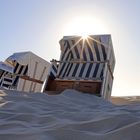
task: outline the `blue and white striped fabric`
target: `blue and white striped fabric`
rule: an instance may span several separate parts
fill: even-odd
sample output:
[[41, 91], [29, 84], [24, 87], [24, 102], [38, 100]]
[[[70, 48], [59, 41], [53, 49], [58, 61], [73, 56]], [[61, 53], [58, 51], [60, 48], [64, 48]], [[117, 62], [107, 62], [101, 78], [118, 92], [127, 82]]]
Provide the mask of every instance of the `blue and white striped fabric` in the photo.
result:
[[[108, 47], [105, 46], [102, 42], [102, 37], [96, 36], [89, 36], [87, 40], [86, 38], [85, 40], [80, 37], [75, 37], [65, 38], [65, 37], [61, 40], [60, 41], [61, 49], [61, 53], [60, 64], [57, 74], [60, 77], [58, 78], [71, 79], [94, 79], [102, 79], [103, 75], [103, 73], [104, 65], [107, 60], [107, 55]], [[71, 63], [71, 61], [85, 61], [85, 64], [84, 62], [76, 63]]]
[[7, 89], [11, 87], [13, 82], [13, 78], [11, 77], [6, 77], [6, 76], [3, 78], [2, 87], [7, 88]]
[[0, 85], [2, 88], [3, 84], [3, 80], [6, 74], [7, 75], [9, 72], [2, 70], [0, 70], [0, 74], [1, 72], [0, 77]]
[[13, 87], [17, 86], [18, 81], [20, 76], [22, 76], [27, 75], [28, 69], [28, 65], [21, 65], [17, 62], [15, 60], [14, 64], [15, 62], [15, 66], [14, 71], [15, 77], [13, 77], [13, 81], [12, 85]]
[[14, 73], [10, 73], [6, 71], [4, 71], [1, 75], [0, 86], [5, 88], [9, 88], [16, 87], [20, 76], [26, 75], [28, 71], [28, 65], [21, 65], [17, 62], [15, 60], [14, 64], [15, 66], [13, 72]]
[[58, 65], [56, 61], [54, 59], [51, 64], [50, 73], [50, 77], [53, 79], [55, 79], [57, 75]]
[[17, 62], [15, 60], [14, 64], [15, 62], [14, 66], [15, 65], [13, 73], [19, 75], [26, 75], [28, 71], [28, 65], [21, 65]]
[[[56, 90], [54, 89], [62, 90], [68, 88], [73, 88], [77, 90], [79, 90], [83, 92], [91, 92], [88, 90], [94, 90], [90, 93], [96, 92], [95, 93], [107, 99], [109, 99], [110, 98], [113, 80], [113, 74], [115, 63], [115, 57], [112, 43], [111, 39], [111, 35], [91, 35], [93, 36], [88, 36], [87, 40], [82, 38], [83, 37], [75, 36], [67, 36], [60, 40], [61, 53], [59, 61], [53, 60], [52, 62], [52, 66], [50, 70], [50, 76], [46, 81], [45, 90]], [[51, 86], [51, 82], [54, 87], [49, 86], [49, 83]], [[52, 81], [54, 80], [54, 84]], [[71, 83], [72, 85], [69, 84]]]

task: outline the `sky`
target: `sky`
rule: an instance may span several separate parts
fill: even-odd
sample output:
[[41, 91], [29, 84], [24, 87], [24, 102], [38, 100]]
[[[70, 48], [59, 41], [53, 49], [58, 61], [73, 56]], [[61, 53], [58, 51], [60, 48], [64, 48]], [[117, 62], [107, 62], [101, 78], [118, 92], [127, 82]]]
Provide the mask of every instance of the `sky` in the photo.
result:
[[60, 52], [59, 40], [64, 36], [69, 35], [81, 35], [85, 33], [90, 34], [111, 34], [116, 60], [114, 75], [114, 79], [112, 93], [113, 96], [119, 96], [140, 95], [140, 52], [140, 7], [140, 0], [0, 0], [0, 61], [3, 61], [9, 56], [15, 52], [27, 51], [31, 51], [36, 54], [48, 61], [54, 58], [59, 60]]

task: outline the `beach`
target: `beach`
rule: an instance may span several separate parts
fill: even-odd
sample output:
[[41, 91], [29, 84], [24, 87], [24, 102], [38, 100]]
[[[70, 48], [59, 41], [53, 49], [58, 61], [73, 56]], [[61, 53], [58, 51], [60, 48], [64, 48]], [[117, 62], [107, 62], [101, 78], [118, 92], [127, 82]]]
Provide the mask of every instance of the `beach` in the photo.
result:
[[133, 105], [136, 104], [140, 104], [140, 96], [123, 96], [121, 97], [111, 97], [111, 101], [113, 104], [120, 105], [131, 105], [129, 104]]
[[115, 99], [111, 101], [116, 103], [114, 104], [104, 99], [101, 97], [97, 97], [93, 95], [87, 94], [81, 94], [80, 92], [73, 90], [65, 90], [62, 94], [56, 95], [49, 95], [45, 93], [32, 93], [22, 92], [11, 90], [5, 90], [1, 89], [0, 92], [0, 139], [5, 140], [61, 140], [119, 140], [138, 140], [140, 136], [140, 104], [137, 102], [132, 104], [120, 102], [118, 106]]

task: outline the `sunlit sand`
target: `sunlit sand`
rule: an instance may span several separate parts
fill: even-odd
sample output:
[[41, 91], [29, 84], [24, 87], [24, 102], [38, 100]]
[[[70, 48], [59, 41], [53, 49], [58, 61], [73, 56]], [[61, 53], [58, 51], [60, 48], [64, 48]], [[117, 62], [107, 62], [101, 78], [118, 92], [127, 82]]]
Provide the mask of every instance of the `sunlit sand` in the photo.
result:
[[126, 139], [133, 140], [139, 139], [140, 133], [140, 104], [130, 105], [121, 105], [117, 106], [106, 100], [102, 98], [87, 94], [82, 94], [77, 91], [73, 90], [65, 90], [62, 94], [56, 95], [48, 95], [44, 93], [27, 93], [9, 90], [0, 90], [0, 139], [5, 140], [12, 140], [10, 139], [19, 140], [81, 140], [122, 140]]

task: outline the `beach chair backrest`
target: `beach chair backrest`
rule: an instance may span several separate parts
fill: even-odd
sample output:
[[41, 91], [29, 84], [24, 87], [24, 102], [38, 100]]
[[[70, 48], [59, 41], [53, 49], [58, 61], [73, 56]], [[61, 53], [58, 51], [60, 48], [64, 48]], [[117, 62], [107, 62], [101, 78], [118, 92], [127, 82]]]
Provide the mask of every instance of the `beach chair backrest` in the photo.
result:
[[103, 75], [103, 72], [105, 64], [107, 61], [107, 56], [109, 48], [108, 46], [103, 43], [102, 42], [102, 38], [98, 36], [90, 37], [90, 35], [88, 39], [84, 39], [79, 37], [71, 38], [64, 38], [61, 40], [60, 41], [61, 49], [61, 53], [60, 64], [57, 72], [57, 76], [60, 78], [69, 79], [100, 79], [98, 80], [102, 79]]

